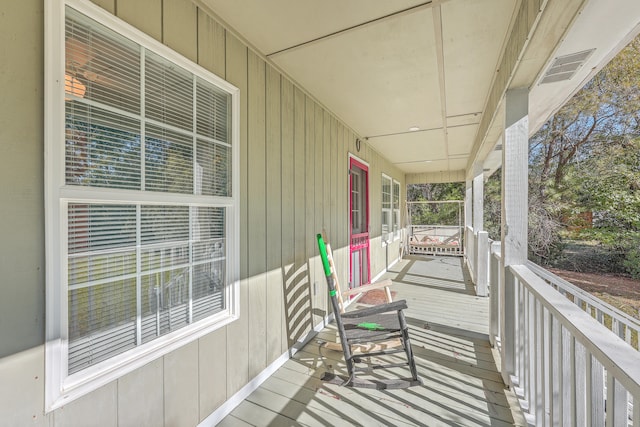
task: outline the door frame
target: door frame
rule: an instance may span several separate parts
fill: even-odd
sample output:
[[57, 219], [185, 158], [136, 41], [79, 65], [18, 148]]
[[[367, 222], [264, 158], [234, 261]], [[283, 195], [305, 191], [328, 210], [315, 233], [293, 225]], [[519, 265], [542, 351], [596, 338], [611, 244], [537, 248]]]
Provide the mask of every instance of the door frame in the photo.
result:
[[[370, 234], [370, 203], [369, 180], [369, 164], [351, 153], [349, 153], [349, 158], [348, 169], [349, 175], [348, 186], [349, 208], [349, 265], [349, 282], [351, 286], [356, 287], [371, 283], [371, 275]], [[359, 236], [366, 234], [366, 243], [359, 242], [358, 244], [353, 245], [353, 217], [352, 212], [353, 208], [352, 189], [352, 180], [350, 172], [354, 166], [360, 169], [364, 172], [364, 191], [365, 201], [363, 209], [364, 211], [364, 218], [366, 222], [365, 226], [366, 232], [360, 233], [354, 236]], [[357, 284], [353, 283], [353, 252], [362, 251], [363, 249], [366, 257], [366, 271], [367, 277], [365, 282]]]

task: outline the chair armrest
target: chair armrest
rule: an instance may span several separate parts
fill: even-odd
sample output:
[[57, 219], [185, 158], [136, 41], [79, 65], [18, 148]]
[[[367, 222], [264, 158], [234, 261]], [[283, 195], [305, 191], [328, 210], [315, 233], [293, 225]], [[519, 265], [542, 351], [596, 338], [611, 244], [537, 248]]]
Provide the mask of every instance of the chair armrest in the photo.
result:
[[378, 305], [358, 310], [348, 312], [341, 314], [341, 317], [346, 318], [357, 318], [377, 314], [403, 310], [407, 308], [406, 300], [399, 300], [391, 303]]
[[391, 286], [394, 283], [390, 279], [386, 279], [379, 282], [373, 283], [375, 284], [370, 284], [359, 287], [342, 292], [343, 297], [355, 295], [373, 290], [380, 289]]

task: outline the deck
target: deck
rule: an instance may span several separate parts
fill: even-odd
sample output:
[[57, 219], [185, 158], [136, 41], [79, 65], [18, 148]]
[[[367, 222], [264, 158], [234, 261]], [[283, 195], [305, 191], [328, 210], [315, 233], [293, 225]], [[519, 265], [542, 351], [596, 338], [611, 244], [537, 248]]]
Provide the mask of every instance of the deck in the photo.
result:
[[342, 353], [320, 348], [317, 339], [335, 339], [335, 329], [330, 325], [300, 351], [227, 416], [219, 426], [292, 426], [299, 425], [322, 426], [500, 426], [525, 425], [524, 421], [517, 409], [517, 401], [506, 388], [497, 369], [494, 354], [488, 342], [488, 299], [476, 297], [471, 284], [461, 265], [463, 259], [450, 257], [408, 257], [395, 265], [385, 276], [394, 280], [395, 299], [406, 299], [408, 303], [407, 318], [411, 326], [411, 337], [419, 372], [424, 382], [423, 386], [400, 390], [384, 391], [348, 388], [322, 382], [320, 378], [325, 371], [332, 370], [339, 372], [345, 368], [341, 360]]

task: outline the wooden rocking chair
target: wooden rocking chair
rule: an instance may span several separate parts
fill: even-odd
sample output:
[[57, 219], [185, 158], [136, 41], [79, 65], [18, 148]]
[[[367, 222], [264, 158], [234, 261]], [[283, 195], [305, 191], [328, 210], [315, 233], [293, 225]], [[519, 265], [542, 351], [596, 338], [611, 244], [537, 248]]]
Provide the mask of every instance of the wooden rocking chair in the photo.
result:
[[[403, 311], [407, 308], [406, 301], [402, 300], [348, 312], [342, 312], [338, 298], [338, 292], [335, 286], [335, 275], [330, 264], [326, 246], [322, 234], [318, 234], [317, 239], [337, 327], [349, 377], [345, 379], [330, 373], [325, 373], [323, 380], [342, 385], [348, 386], [381, 389], [403, 388], [423, 384], [418, 376], [409, 338], [408, 328]], [[406, 378], [369, 380], [356, 377], [356, 373], [376, 369], [385, 369], [408, 366], [412, 377]], [[363, 362], [365, 358], [388, 355], [399, 353], [405, 353], [407, 362], [397, 363], [377, 364], [361, 367], [355, 365]], [[381, 344], [396, 340], [401, 344], [397, 347]]]

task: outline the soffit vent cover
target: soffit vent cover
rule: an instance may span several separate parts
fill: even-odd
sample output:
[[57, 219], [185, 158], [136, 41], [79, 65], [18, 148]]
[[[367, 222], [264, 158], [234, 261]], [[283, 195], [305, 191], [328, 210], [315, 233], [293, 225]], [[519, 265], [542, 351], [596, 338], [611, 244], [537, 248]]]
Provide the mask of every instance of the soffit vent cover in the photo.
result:
[[502, 144], [497, 144], [494, 149], [496, 151], [501, 151], [503, 146]]
[[540, 82], [540, 84], [550, 83], [568, 80], [574, 76], [578, 69], [582, 66], [595, 50], [596, 49], [591, 49], [562, 56], [555, 58]]

